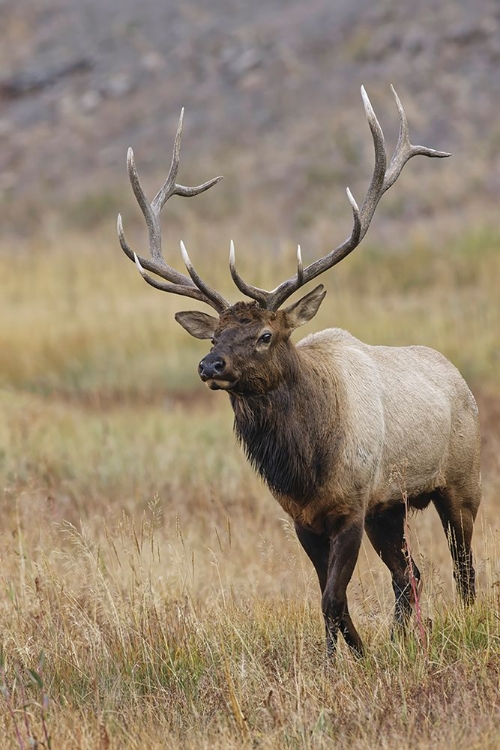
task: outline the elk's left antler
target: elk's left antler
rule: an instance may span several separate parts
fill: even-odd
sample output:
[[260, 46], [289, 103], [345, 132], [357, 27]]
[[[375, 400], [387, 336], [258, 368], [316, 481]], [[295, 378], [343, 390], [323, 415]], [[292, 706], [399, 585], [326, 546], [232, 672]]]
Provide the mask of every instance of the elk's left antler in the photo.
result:
[[233, 280], [242, 293], [254, 299], [265, 309], [276, 310], [283, 304], [285, 300], [301, 287], [338, 263], [356, 248], [366, 234], [376, 208], [383, 194], [395, 183], [407, 161], [415, 155], [443, 158], [451, 154], [420, 146], [410, 144], [407, 118], [395, 89], [391, 86], [395, 99], [400, 121], [398, 143], [388, 167], [384, 136], [365, 89], [361, 86], [361, 93], [369, 126], [372, 134], [375, 152], [375, 161], [372, 179], [360, 210], [348, 187], [347, 194], [353, 213], [353, 228], [349, 237], [340, 245], [323, 257], [303, 268], [299, 245], [298, 252], [298, 265], [296, 274], [282, 283], [275, 290], [267, 291], [253, 286], [245, 282], [236, 270], [234, 252], [234, 246], [231, 246], [230, 259], [230, 269]]

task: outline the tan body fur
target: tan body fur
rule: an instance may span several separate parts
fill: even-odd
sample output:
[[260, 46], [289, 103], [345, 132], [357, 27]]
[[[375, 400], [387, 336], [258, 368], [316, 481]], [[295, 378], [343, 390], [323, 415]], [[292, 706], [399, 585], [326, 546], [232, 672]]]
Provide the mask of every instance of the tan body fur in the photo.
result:
[[319, 531], [322, 526], [322, 517], [333, 509], [336, 514], [379, 512], [396, 503], [401, 503], [403, 490], [417, 504], [420, 497], [448, 487], [456, 487], [466, 496], [475, 515], [480, 496], [480, 440], [477, 408], [471, 392], [457, 369], [437, 351], [421, 346], [399, 347], [372, 346], [365, 344], [341, 329], [328, 329], [306, 337], [297, 344], [296, 351], [301, 363], [300, 370], [312, 381], [308, 389], [320, 403], [326, 441], [329, 434], [338, 430], [339, 423], [350, 427], [343, 430], [342, 443], [332, 473], [320, 494], [304, 507], [288, 498], [277, 496], [282, 506], [295, 520]]

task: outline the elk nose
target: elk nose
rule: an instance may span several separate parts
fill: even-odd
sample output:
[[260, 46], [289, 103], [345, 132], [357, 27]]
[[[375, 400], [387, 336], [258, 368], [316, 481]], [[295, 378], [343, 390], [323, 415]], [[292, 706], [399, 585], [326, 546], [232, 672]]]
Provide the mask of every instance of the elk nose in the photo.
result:
[[207, 380], [218, 376], [222, 374], [226, 366], [226, 362], [222, 356], [210, 354], [201, 360], [198, 368], [199, 374], [202, 380]]

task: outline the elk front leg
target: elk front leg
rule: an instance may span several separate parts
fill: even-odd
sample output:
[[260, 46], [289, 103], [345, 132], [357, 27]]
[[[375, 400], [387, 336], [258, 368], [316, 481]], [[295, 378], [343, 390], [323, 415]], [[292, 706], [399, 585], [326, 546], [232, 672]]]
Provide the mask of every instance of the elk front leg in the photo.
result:
[[363, 533], [363, 520], [351, 520], [330, 535], [330, 549], [327, 578], [322, 598], [322, 609], [325, 622], [327, 647], [327, 651], [330, 656], [335, 652], [339, 629], [350, 649], [358, 656], [363, 656], [364, 648], [361, 639], [356, 630], [349, 614], [346, 591], [357, 561]]
[[410, 564], [413, 575], [417, 582], [420, 582], [420, 573], [414, 561], [405, 552], [404, 518], [406, 510], [404, 504], [400, 503], [376, 515], [368, 516], [365, 521], [365, 527], [368, 537], [377, 553], [389, 569], [392, 576], [392, 584], [395, 597], [395, 611], [394, 615], [395, 629], [404, 632], [411, 616], [414, 599], [410, 577]]
[[307, 527], [299, 525], [296, 521], [295, 526], [296, 534], [304, 550], [313, 564], [317, 574], [322, 595], [327, 581], [330, 550], [330, 539], [328, 535], [321, 534], [317, 534]]

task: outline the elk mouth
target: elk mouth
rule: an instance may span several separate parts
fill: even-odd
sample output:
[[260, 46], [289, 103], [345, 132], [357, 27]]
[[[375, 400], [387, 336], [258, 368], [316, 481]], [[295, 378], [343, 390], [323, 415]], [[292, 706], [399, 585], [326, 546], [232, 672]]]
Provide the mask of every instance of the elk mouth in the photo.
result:
[[211, 380], [207, 380], [207, 384], [211, 391], [230, 391], [234, 387], [234, 383], [229, 380], [215, 380], [212, 378]]
[[229, 391], [233, 389], [236, 385], [237, 380], [231, 380], [220, 378], [209, 378], [204, 381], [208, 388], [212, 390], [222, 390]]

